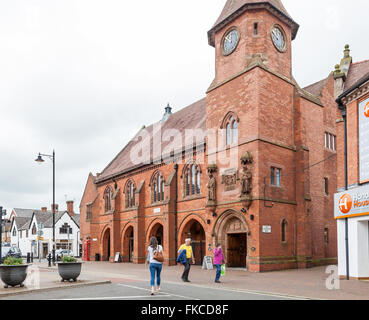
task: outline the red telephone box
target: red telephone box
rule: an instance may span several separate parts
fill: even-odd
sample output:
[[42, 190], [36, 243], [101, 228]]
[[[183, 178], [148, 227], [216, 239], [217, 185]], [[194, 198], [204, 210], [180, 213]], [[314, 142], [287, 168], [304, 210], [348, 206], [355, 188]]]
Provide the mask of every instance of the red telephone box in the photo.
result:
[[83, 260], [86, 261], [90, 261], [90, 240], [84, 240], [83, 245]]

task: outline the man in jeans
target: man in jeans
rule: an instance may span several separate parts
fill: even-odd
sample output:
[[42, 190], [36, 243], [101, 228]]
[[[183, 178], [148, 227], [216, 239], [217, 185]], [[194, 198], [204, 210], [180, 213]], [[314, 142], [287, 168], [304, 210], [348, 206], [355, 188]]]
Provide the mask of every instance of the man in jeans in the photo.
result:
[[185, 240], [185, 244], [181, 245], [181, 246], [178, 251], [179, 254], [182, 250], [186, 250], [186, 256], [187, 260], [185, 264], [184, 265], [184, 271], [182, 275], [182, 280], [185, 282], [190, 282], [188, 278], [191, 266], [190, 260], [192, 260], [192, 264], [195, 264], [195, 260], [193, 254], [193, 252], [191, 244], [191, 239], [189, 238]]

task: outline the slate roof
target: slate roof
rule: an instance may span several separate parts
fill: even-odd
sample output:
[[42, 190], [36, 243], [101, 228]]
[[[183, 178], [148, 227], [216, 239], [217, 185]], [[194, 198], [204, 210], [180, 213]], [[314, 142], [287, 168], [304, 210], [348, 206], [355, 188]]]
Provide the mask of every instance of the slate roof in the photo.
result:
[[27, 209], [15, 208], [13, 209], [15, 212], [17, 217], [30, 217], [28, 218], [32, 217], [34, 210], [32, 209]]
[[326, 78], [322, 80], [308, 86], [304, 88], [303, 89], [308, 92], [318, 97], [321, 96], [323, 90], [327, 82], [328, 78]]
[[[177, 129], [182, 135], [182, 151], [185, 147], [185, 129], [199, 129], [206, 130], [206, 98], [204, 98], [187, 107], [184, 108], [173, 114], [164, 122], [159, 122], [141, 130], [139, 132], [123, 149], [103, 171], [96, 181], [96, 183], [106, 180], [140, 167], [144, 166], [144, 164], [135, 165], [131, 159], [131, 152], [136, 145], [142, 141], [135, 141], [145, 129], [150, 136], [150, 141], [151, 151], [150, 155], [151, 163], [153, 160], [153, 149], [157, 150], [161, 147], [162, 153], [171, 142], [164, 142], [163, 139], [153, 139], [159, 137], [159, 132], [154, 132], [154, 125], [161, 123], [161, 135], [168, 129]], [[156, 142], [161, 140], [161, 146]]]
[[349, 69], [349, 70], [345, 84], [344, 91], [348, 90], [365, 77], [369, 75], [369, 60], [365, 60], [360, 62], [352, 63]]
[[16, 225], [18, 230], [24, 230], [29, 229], [29, 224], [31, 221], [32, 216], [30, 217], [18, 217], [18, 216], [14, 218], [14, 222]]
[[210, 31], [208, 32], [209, 42], [210, 45], [214, 46], [214, 33], [220, 29], [224, 26], [229, 22], [240, 15], [246, 10], [252, 8], [257, 8], [261, 7], [272, 8], [275, 10], [286, 19], [288, 23], [292, 28], [292, 38], [293, 40], [296, 36], [299, 26], [292, 18], [287, 11], [280, 0], [227, 0], [225, 6], [216, 22]]

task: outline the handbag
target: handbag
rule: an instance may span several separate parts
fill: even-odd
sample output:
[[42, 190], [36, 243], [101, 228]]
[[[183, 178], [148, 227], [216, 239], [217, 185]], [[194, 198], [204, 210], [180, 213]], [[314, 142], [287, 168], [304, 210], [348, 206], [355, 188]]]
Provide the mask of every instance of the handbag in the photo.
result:
[[221, 267], [221, 276], [224, 277], [226, 273], [226, 266], [224, 263]]
[[157, 261], [162, 263], [163, 261], [164, 263], [164, 257], [162, 251], [160, 251], [156, 250], [153, 255], [153, 258]]

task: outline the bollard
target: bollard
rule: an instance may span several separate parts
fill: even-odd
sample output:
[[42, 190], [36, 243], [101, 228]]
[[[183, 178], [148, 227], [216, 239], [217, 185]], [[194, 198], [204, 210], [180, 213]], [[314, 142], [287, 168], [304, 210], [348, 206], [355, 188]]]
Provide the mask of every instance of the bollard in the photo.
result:
[[31, 253], [31, 263], [33, 263], [33, 253]]
[[31, 261], [30, 257], [30, 253], [27, 253], [27, 263], [28, 265]]

